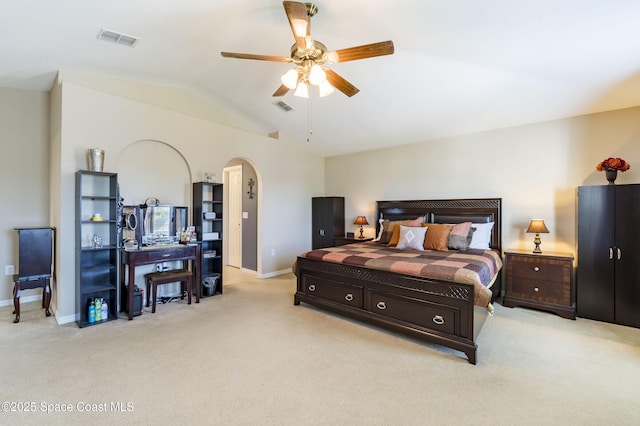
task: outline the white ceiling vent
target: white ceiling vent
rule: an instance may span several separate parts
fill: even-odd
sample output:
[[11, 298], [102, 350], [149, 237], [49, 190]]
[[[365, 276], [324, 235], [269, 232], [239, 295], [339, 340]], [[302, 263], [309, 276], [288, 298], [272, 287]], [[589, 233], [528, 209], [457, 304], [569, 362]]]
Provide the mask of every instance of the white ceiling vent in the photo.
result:
[[292, 111], [294, 108], [285, 102], [281, 100], [273, 102], [273, 104], [281, 109], [286, 112]]
[[97, 38], [101, 40], [108, 41], [127, 46], [132, 47], [138, 42], [139, 38], [121, 33], [116, 32], [111, 30], [101, 29], [98, 34]]

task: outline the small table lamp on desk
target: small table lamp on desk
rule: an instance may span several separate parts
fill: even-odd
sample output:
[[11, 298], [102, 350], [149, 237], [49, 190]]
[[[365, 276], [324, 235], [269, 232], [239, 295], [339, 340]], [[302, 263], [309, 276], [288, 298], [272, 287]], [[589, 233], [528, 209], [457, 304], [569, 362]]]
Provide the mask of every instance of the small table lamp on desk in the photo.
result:
[[360, 234], [359, 239], [364, 239], [363, 230], [363, 225], [369, 225], [367, 220], [365, 216], [357, 216], [353, 224], [360, 225]]

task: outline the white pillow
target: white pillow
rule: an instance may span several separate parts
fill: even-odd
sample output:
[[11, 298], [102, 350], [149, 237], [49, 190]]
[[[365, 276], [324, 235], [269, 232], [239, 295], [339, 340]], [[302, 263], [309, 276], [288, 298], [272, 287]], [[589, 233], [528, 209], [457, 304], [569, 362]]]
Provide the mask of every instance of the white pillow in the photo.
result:
[[490, 249], [491, 237], [492, 229], [494, 225], [494, 222], [489, 222], [487, 223], [472, 223], [471, 227], [476, 229], [473, 233], [472, 239], [470, 244], [468, 248], [473, 249]]
[[408, 227], [400, 224], [400, 229], [399, 240], [396, 248], [400, 248], [411, 249], [417, 250], [424, 251], [424, 242], [426, 233], [428, 228], [426, 227]]
[[384, 219], [379, 219], [379, 222], [380, 228], [378, 236], [372, 241], [376, 242], [380, 241], [382, 236], [383, 230], [383, 225]]

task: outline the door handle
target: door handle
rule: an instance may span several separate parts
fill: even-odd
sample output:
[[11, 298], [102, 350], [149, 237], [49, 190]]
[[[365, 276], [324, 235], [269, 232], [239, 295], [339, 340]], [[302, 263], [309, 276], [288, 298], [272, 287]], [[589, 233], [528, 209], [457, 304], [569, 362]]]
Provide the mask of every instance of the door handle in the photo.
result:
[[616, 248], [617, 252], [617, 260], [620, 260], [621, 258], [621, 252], [620, 248]]
[[609, 250], [609, 258], [610, 260], [613, 259], [613, 248], [610, 247]]

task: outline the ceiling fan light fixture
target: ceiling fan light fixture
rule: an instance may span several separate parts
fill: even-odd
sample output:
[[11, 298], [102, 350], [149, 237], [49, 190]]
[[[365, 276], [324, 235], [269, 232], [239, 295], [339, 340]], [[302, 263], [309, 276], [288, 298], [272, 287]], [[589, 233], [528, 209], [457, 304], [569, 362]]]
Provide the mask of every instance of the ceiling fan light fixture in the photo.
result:
[[298, 81], [298, 74], [297, 70], [293, 69], [291, 69], [285, 73], [281, 78], [281, 82], [288, 88], [292, 90], [293, 89], [295, 89]]
[[334, 89], [332, 85], [326, 80], [323, 82], [318, 86], [319, 90], [319, 95], [320, 97], [324, 97], [332, 93], [333, 93]]
[[309, 75], [309, 82], [313, 85], [319, 86], [321, 84], [325, 81], [326, 81], [326, 75], [321, 66], [317, 64], [315, 64], [310, 68]]
[[309, 98], [309, 92], [307, 84], [305, 82], [301, 81], [298, 85], [296, 91], [294, 92], [294, 96], [305, 98]]

